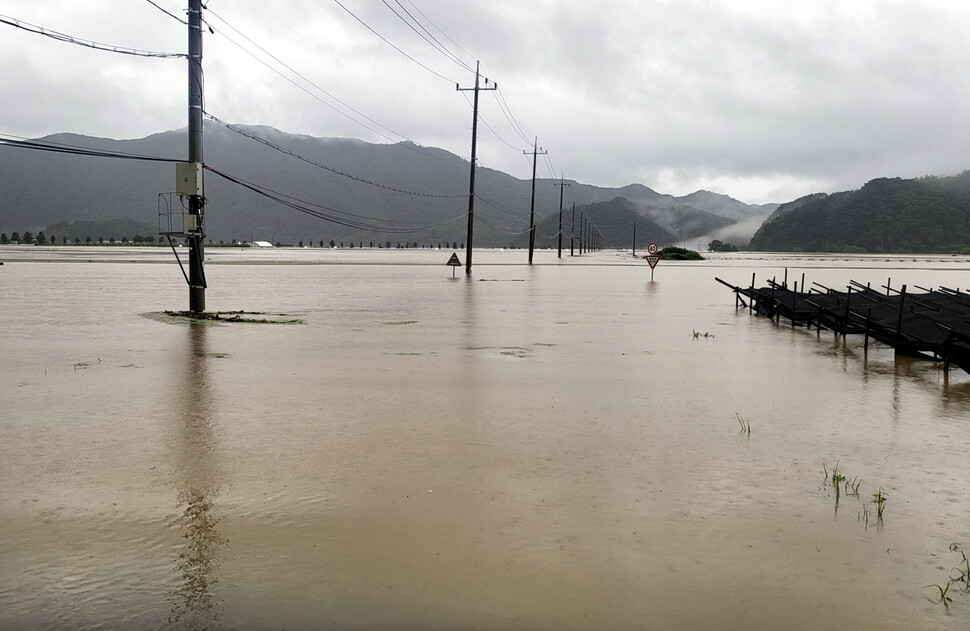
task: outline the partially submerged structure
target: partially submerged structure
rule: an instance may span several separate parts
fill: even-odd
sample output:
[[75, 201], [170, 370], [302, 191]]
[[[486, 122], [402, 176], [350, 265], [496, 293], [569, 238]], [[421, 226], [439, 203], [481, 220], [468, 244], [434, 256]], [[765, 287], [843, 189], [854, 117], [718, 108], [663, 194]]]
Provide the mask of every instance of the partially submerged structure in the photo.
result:
[[780, 283], [770, 280], [765, 287], [756, 287], [753, 275], [749, 287], [735, 286], [721, 279], [716, 280], [732, 289], [736, 296], [736, 307], [744, 307], [770, 318], [789, 320], [793, 326], [799, 325], [827, 329], [843, 334], [864, 334], [866, 349], [870, 338], [894, 348], [897, 353], [933, 358], [943, 362], [946, 371], [952, 363], [970, 374], [970, 292], [947, 288], [929, 289], [918, 287], [916, 292], [908, 292], [906, 284], [895, 290], [889, 282], [878, 290], [851, 280], [846, 291], [838, 291], [815, 283], [808, 291], [804, 291], [804, 276], [802, 282], [802, 291], [798, 291], [798, 284], [789, 289], [787, 281]]

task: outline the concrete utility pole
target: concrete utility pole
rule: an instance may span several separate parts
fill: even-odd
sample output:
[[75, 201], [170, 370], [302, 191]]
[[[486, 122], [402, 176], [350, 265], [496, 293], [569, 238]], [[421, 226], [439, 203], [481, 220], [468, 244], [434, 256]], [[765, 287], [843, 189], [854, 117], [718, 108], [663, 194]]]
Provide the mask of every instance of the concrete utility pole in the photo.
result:
[[574, 237], [575, 230], [575, 202], [573, 202], [572, 207], [571, 235], [570, 238], [570, 256], [574, 256], [574, 252], [575, 236]]
[[481, 89], [488, 90], [497, 90], [497, 83], [493, 83], [489, 88], [487, 77], [485, 81], [486, 87], [480, 88], [479, 82], [480, 72], [479, 74], [480, 63], [476, 62], [475, 88], [462, 88], [456, 84], [456, 91], [474, 91], [473, 108], [473, 117], [470, 174], [469, 198], [466, 257], [466, 275], [471, 275], [472, 262], [474, 219], [474, 210], [477, 136], [479, 93]]
[[[532, 188], [531, 196], [530, 219], [529, 249], [528, 262], [532, 265], [535, 240], [535, 224], [534, 220], [535, 198], [536, 167], [537, 159], [537, 155], [544, 155], [548, 153], [546, 150], [539, 152], [536, 137], [533, 152]], [[527, 155], [528, 152], [524, 151], [522, 152]]]
[[579, 242], [579, 255], [582, 256], [586, 245], [585, 239], [586, 227], [586, 223], [585, 212], [581, 211], [580, 221]]
[[[202, 37], [201, 20], [202, 0], [188, 0], [188, 143], [188, 162], [201, 166], [203, 162], [203, 109]], [[196, 313], [205, 312], [205, 294], [206, 284], [203, 264], [204, 258], [204, 188], [202, 184], [202, 169], [198, 168], [198, 192], [189, 196], [189, 214], [194, 225], [190, 225], [189, 238], [189, 310]]]
[[564, 183], [563, 176], [561, 173], [561, 180], [558, 185], [560, 188], [559, 222], [558, 243], [558, 258], [562, 259], [562, 223], [563, 201], [563, 195], [564, 187], [569, 186], [569, 183]]

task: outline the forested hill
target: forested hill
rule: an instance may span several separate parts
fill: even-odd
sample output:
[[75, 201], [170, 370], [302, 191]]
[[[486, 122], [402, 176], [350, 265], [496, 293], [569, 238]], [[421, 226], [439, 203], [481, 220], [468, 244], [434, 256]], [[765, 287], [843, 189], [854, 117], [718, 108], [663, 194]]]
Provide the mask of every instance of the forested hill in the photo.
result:
[[750, 245], [752, 250], [773, 251], [883, 252], [933, 252], [970, 253], [970, 170], [954, 177], [926, 177], [914, 179], [886, 178], [874, 179], [857, 191], [812, 195], [781, 206], [770, 216], [752, 238]]
[[[636, 250], [644, 250], [651, 241], [663, 246], [678, 244], [682, 239], [662, 227], [650, 218], [640, 215], [637, 206], [632, 202], [620, 196], [609, 201], [587, 204], [576, 207], [574, 219], [571, 209], [563, 213], [563, 243], [568, 249], [570, 236], [574, 235], [577, 240], [581, 239], [580, 235], [582, 216], [592, 223], [598, 232], [596, 239], [597, 246], [613, 248], [625, 248], [634, 247], [634, 224], [636, 224]], [[536, 247], [545, 247], [552, 248], [558, 246], [558, 214], [554, 214], [537, 224], [536, 235]], [[527, 244], [525, 235], [521, 240]]]
[[[467, 236], [469, 161], [448, 152], [411, 143], [373, 144], [354, 139], [320, 138], [285, 133], [268, 127], [225, 126], [205, 121], [205, 161], [210, 167], [235, 178], [234, 182], [207, 171], [205, 176], [206, 236], [216, 241], [259, 240], [296, 244], [300, 241], [462, 243]], [[47, 232], [62, 238], [116, 238], [158, 232], [159, 210], [176, 181], [173, 164], [102, 158], [0, 147], [0, 234]], [[744, 242], [753, 234], [752, 221], [760, 222], [774, 207], [749, 205], [724, 195], [700, 191], [681, 197], [659, 193], [639, 183], [612, 189], [558, 178], [539, 178], [535, 184], [535, 221], [555, 216], [557, 224], [561, 199], [566, 208], [624, 198], [633, 202], [637, 214], [651, 219], [684, 240], [741, 226]], [[476, 177], [475, 246], [492, 247], [525, 242], [532, 205], [530, 169], [523, 169], [526, 179], [479, 166]], [[187, 142], [186, 128], [131, 140], [114, 140], [59, 133], [42, 141], [103, 150], [115, 153], [183, 158]], [[245, 181], [277, 195], [263, 196], [240, 184]], [[280, 203], [280, 195], [297, 201], [296, 205]], [[627, 245], [632, 237], [621, 234], [618, 243]], [[632, 227], [633, 217], [621, 219]]]

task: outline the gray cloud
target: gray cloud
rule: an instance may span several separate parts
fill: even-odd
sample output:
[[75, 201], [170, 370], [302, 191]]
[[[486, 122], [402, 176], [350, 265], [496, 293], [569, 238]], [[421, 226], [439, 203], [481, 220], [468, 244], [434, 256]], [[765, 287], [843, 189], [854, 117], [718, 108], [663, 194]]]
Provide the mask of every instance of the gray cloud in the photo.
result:
[[[520, 138], [502, 113], [494, 94], [482, 94], [481, 117], [501, 138], [481, 128], [479, 156], [483, 164], [526, 178], [531, 169], [521, 152], [536, 135], [555, 169], [579, 181], [612, 187], [638, 181], [664, 193], [685, 194], [704, 187], [753, 203], [789, 200], [810, 192], [855, 189], [873, 177], [957, 173], [968, 167], [964, 148], [970, 127], [960, 106], [970, 98], [970, 81], [962, 70], [970, 27], [970, 7], [959, 1], [758, 2], [629, 0], [491, 1], [402, 0], [401, 5], [428, 18], [457, 45], [429, 25], [429, 29], [468, 65], [479, 59], [528, 137]], [[272, 4], [240, 0], [209, 0], [209, 8], [281, 60], [374, 122], [364, 121], [377, 134], [333, 110], [344, 107], [309, 87], [211, 14], [215, 35], [205, 34], [206, 108], [224, 120], [273, 126], [293, 133], [356, 137], [378, 142], [405, 137], [464, 155], [469, 154], [471, 115], [466, 93], [456, 93], [453, 81], [469, 88], [474, 75], [436, 52], [377, 0], [343, 3], [371, 27], [445, 79], [429, 73], [381, 41], [335, 3], [302, 1]], [[66, 131], [113, 137], [134, 137], [185, 125], [185, 61], [128, 58], [61, 43], [6, 27], [0, 42], [1, 132], [26, 136]], [[8, 0], [0, 13], [89, 39], [138, 48], [184, 51], [186, 28], [145, 2]], [[319, 98], [314, 98], [256, 61], [229, 40], [234, 40]], [[158, 0], [163, 7], [183, 16], [184, 1]]]

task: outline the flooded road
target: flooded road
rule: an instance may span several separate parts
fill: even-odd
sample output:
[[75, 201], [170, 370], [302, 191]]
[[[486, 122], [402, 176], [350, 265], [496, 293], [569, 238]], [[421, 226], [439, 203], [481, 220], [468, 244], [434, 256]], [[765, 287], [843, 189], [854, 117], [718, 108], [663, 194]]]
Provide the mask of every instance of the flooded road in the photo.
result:
[[[187, 306], [188, 291], [169, 250], [146, 248], [0, 248], [0, 437], [0, 629], [95, 629], [962, 629], [970, 626], [970, 595], [953, 582], [949, 610], [935, 602], [962, 558], [949, 545], [970, 546], [970, 377], [957, 371], [947, 378], [935, 363], [895, 357], [890, 348], [768, 321], [735, 308], [733, 295], [714, 276], [742, 285], [773, 276], [843, 288], [849, 281], [965, 288], [970, 271], [967, 258], [731, 256], [697, 263], [660, 263], [651, 284], [647, 263], [608, 251], [557, 261], [554, 252], [539, 252], [530, 268], [524, 252], [476, 252], [473, 277], [452, 279], [446, 251], [207, 250], [208, 309], [288, 314], [304, 321], [294, 325], [193, 325], [144, 315]], [[852, 486], [835, 491], [831, 477], [836, 467]], [[881, 520], [874, 493], [886, 496]]]

